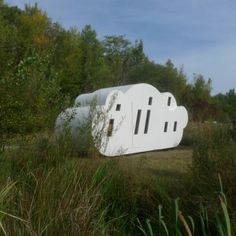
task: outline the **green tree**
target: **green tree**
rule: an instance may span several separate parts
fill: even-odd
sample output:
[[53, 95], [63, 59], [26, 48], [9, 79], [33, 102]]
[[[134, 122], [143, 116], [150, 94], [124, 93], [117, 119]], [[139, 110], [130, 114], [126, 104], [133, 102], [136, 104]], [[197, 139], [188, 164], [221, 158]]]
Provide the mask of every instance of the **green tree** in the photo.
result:
[[181, 100], [181, 98], [185, 89], [186, 83], [186, 77], [183, 71], [183, 67], [179, 70], [175, 67], [171, 60], [169, 58], [165, 64], [164, 66], [159, 66], [160, 74], [159, 72], [158, 81], [158, 86], [159, 84], [161, 90], [168, 91], [169, 91], [174, 94], [177, 99], [177, 100]]
[[29, 47], [30, 46], [36, 49], [41, 50], [48, 49], [52, 45], [50, 39], [48, 32], [48, 30], [50, 27], [50, 20], [45, 12], [38, 8], [37, 4], [33, 5], [35, 6], [27, 5], [25, 7], [24, 14], [22, 14], [19, 20], [20, 22], [20, 27], [19, 27], [21, 39], [25, 47]]
[[166, 65], [161, 65], [154, 63], [156, 62], [151, 62], [146, 58], [144, 58], [141, 63], [134, 67], [130, 74], [130, 81], [134, 83], [144, 82], [149, 83], [156, 87], [157, 88], [162, 92], [169, 91], [174, 94], [178, 101], [182, 101], [185, 95], [186, 90], [187, 88], [186, 81], [186, 77], [183, 72], [183, 69], [178, 70], [174, 67], [173, 63], [169, 60], [167, 61]]
[[36, 4], [32, 6], [28, 5], [22, 10], [16, 7], [10, 7], [4, 1], [0, 0], [0, 87], [0, 132], [23, 133], [49, 126], [53, 123], [54, 115], [64, 107], [64, 98], [70, 98], [71, 102], [79, 93], [90, 92], [102, 87], [134, 83], [150, 83], [162, 92], [169, 91], [174, 94], [178, 102], [186, 106], [191, 117], [197, 121], [203, 121], [209, 119], [230, 120], [234, 123], [236, 118], [235, 109], [235, 91], [231, 89], [228, 93], [211, 97], [211, 79], [207, 80], [201, 75], [194, 75], [194, 80], [192, 84], [187, 83], [183, 68], [177, 69], [170, 59], [162, 65], [148, 59], [144, 52], [143, 40], [137, 40], [132, 44], [124, 35], [114, 36], [107, 36], [100, 42], [94, 29], [87, 24], [80, 32], [77, 28], [64, 29], [57, 23], [53, 23], [46, 13], [39, 8]]
[[81, 80], [81, 92], [90, 92], [102, 86], [106, 85], [108, 77], [107, 76], [107, 69], [104, 58], [104, 50], [102, 45], [98, 39], [95, 30], [92, 29], [90, 25], [86, 25], [88, 26], [85, 26], [81, 33], [81, 41], [80, 45], [81, 51], [81, 55], [80, 62], [81, 72], [80, 76]]
[[68, 94], [72, 98], [78, 95], [82, 90], [81, 85], [82, 87], [82, 80], [81, 76], [82, 70], [81, 63], [82, 51], [80, 46], [81, 44], [81, 39], [80, 32], [75, 28], [71, 28], [71, 29], [62, 33], [61, 37], [61, 41], [56, 49], [56, 66], [61, 75], [61, 85], [63, 93]]
[[12, 70], [14, 70], [15, 66], [18, 64], [20, 55], [21, 55], [21, 49], [19, 44], [18, 29], [18, 20], [20, 16], [23, 13], [18, 8], [14, 7], [9, 7], [3, 4], [1, 4], [0, 9], [1, 14], [0, 15], [0, 61], [1, 61], [0, 65], [0, 69], [1, 73], [0, 77], [4, 77], [4, 74], [11, 69]]
[[211, 112], [212, 108], [211, 97], [212, 83], [211, 79], [205, 80], [203, 76], [204, 75], [198, 74], [200, 75], [195, 74], [194, 77], [194, 82], [191, 87], [192, 99], [190, 106], [191, 108], [193, 119], [199, 121], [203, 121], [212, 118], [211, 116], [212, 116]]
[[229, 106], [228, 108], [228, 112], [230, 117], [232, 121], [236, 122], [236, 96], [235, 89], [230, 89], [229, 92], [226, 93], [226, 100]]
[[132, 76], [135, 72], [136, 68], [146, 60], [146, 57], [143, 50], [143, 44], [142, 40], [136, 40], [134, 45], [122, 35], [118, 36], [106, 36], [103, 42], [104, 48], [105, 46], [105, 51], [106, 61], [109, 66], [111, 72], [111, 81], [113, 81], [113, 84], [118, 85], [125, 84], [133, 82]]
[[4, 133], [25, 133], [30, 132], [44, 128], [49, 128], [53, 126], [57, 115], [64, 107], [67, 99], [65, 97], [61, 92], [58, 75], [51, 64], [51, 54], [40, 55], [35, 53], [25, 58], [18, 64], [16, 73], [9, 73], [4, 80], [1, 80], [0, 87], [0, 107], [1, 111], [0, 118], [0, 131]]

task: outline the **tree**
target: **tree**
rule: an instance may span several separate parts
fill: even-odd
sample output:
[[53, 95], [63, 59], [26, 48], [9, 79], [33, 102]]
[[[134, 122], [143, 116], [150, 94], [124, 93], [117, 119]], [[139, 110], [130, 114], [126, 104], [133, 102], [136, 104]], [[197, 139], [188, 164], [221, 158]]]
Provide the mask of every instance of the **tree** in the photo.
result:
[[60, 73], [61, 77], [61, 81], [60, 81], [63, 93], [68, 94], [72, 98], [76, 97], [82, 90], [81, 85], [82, 87], [82, 76], [81, 78], [82, 70], [81, 61], [82, 53], [81, 46], [80, 48], [81, 42], [81, 36], [79, 31], [75, 28], [71, 28], [70, 30], [62, 32], [61, 37], [55, 52], [57, 56], [56, 55], [55, 63], [56, 67]]
[[53, 23], [46, 13], [39, 8], [36, 4], [32, 6], [28, 5], [22, 10], [16, 7], [11, 7], [0, 0], [0, 86], [0, 132], [25, 132], [48, 126], [57, 111], [63, 108], [64, 101], [60, 99], [69, 97], [71, 101], [79, 94], [93, 91], [102, 87], [145, 82], [153, 85], [162, 92], [169, 91], [174, 94], [178, 102], [186, 106], [192, 118], [197, 121], [203, 121], [207, 119], [230, 120], [235, 123], [236, 118], [235, 109], [236, 105], [235, 98], [235, 91], [231, 89], [228, 93], [211, 97], [211, 79], [206, 80], [202, 75], [194, 75], [194, 80], [192, 84], [187, 83], [183, 68], [177, 69], [170, 59], [162, 65], [148, 59], [144, 52], [143, 40], [136, 40], [133, 44], [123, 35], [113, 36], [106, 36], [101, 42], [97, 37], [96, 31], [91, 26], [87, 25], [80, 32], [77, 28], [65, 29], [57, 23]]
[[226, 93], [225, 98], [225, 99], [228, 105], [227, 108], [227, 112], [230, 118], [233, 123], [235, 130], [236, 128], [236, 96], [235, 89], [231, 89]]
[[176, 69], [171, 61], [167, 61], [166, 65], [161, 65], [154, 63], [156, 62], [151, 62], [146, 58], [144, 56], [144, 59], [131, 70], [130, 77], [130, 81], [133, 83], [145, 82], [151, 84], [157, 88], [162, 92], [169, 91], [174, 94], [178, 101], [182, 101], [186, 90], [187, 89], [186, 84], [186, 77], [183, 72], [183, 69], [178, 70]]
[[22, 36], [22, 41], [24, 44], [24, 46], [30, 46], [36, 48], [34, 49], [42, 50], [47, 49], [52, 45], [50, 39], [48, 32], [49, 32], [50, 24], [50, 20], [45, 12], [38, 8], [37, 4], [33, 5], [35, 6], [27, 5], [25, 7], [24, 14], [22, 14], [19, 20], [20, 20], [20, 29], [19, 27], [21, 38]]
[[131, 43], [121, 35], [119, 36], [105, 36], [105, 40], [103, 42], [105, 50], [105, 54], [107, 63], [112, 73], [112, 80], [115, 85], [120, 85], [125, 83], [127, 74], [127, 66], [129, 62], [130, 47]]
[[107, 80], [107, 69], [104, 58], [104, 50], [102, 45], [97, 38], [96, 32], [92, 29], [90, 25], [86, 25], [82, 31], [81, 34], [81, 41], [80, 45], [81, 51], [80, 65], [81, 69], [81, 76], [80, 74], [81, 82], [81, 92], [90, 92], [96, 89], [105, 84], [106, 84]]
[[14, 70], [15, 67], [19, 61], [19, 57], [21, 56], [21, 49], [19, 43], [18, 28], [18, 24], [19, 18], [22, 13], [22, 11], [15, 7], [9, 7], [4, 4], [0, 4], [0, 13], [1, 11], [0, 18], [0, 59], [1, 63], [0, 64], [0, 69], [1, 73], [0, 77], [5, 75], [9, 69]]
[[183, 71], [183, 67], [179, 70], [176, 68], [170, 59], [168, 59], [164, 66], [158, 66], [158, 67], [160, 71], [158, 79], [158, 86], [159, 84], [161, 90], [165, 91], [169, 91], [174, 94], [177, 99], [177, 101], [180, 101], [182, 97], [186, 87], [186, 77]]
[[1, 112], [0, 117], [0, 131], [4, 133], [22, 133], [22, 134], [44, 128], [48, 128], [53, 126], [57, 115], [64, 107], [67, 100], [61, 92], [58, 75], [51, 64], [51, 55], [39, 55], [38, 53], [34, 53], [33, 55], [23, 58], [17, 67], [17, 73], [9, 73], [5, 80], [0, 81], [0, 108], [5, 112]]
[[203, 76], [200, 73], [199, 75], [195, 74], [194, 77], [194, 82], [191, 87], [191, 92], [193, 97], [191, 107], [193, 119], [199, 121], [204, 121], [204, 120], [212, 118], [212, 115], [210, 111], [214, 109], [211, 102], [211, 97], [212, 83], [211, 79], [205, 80]]
[[145, 56], [143, 50], [143, 43], [141, 40], [139, 41], [136, 40], [134, 45], [122, 35], [118, 36], [106, 36], [104, 41], [103, 42], [104, 48], [105, 46], [105, 51], [106, 61], [112, 73], [112, 78], [113, 84], [117, 85], [126, 84], [133, 81], [130, 80], [130, 73], [134, 73], [131, 71], [135, 70], [135, 67], [144, 62], [145, 58]]

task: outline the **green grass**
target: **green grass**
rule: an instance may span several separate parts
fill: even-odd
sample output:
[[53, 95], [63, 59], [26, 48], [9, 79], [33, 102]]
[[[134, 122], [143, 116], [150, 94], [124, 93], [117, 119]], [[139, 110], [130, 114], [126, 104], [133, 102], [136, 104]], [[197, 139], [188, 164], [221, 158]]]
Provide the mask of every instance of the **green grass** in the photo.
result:
[[[83, 157], [78, 155], [67, 142], [58, 144], [46, 136], [35, 138], [31, 141], [22, 141], [20, 145], [10, 145], [1, 153], [0, 192], [0, 229], [2, 235], [158, 235], [225, 235], [230, 236], [235, 234], [236, 191], [234, 187], [236, 178], [235, 169], [235, 143], [225, 137], [222, 141], [221, 137], [225, 134], [212, 130], [203, 135], [194, 143], [193, 148], [180, 148], [169, 150], [116, 158], [102, 158], [95, 155]], [[228, 145], [220, 147], [222, 142]], [[211, 168], [206, 169], [206, 165], [210, 165]]]

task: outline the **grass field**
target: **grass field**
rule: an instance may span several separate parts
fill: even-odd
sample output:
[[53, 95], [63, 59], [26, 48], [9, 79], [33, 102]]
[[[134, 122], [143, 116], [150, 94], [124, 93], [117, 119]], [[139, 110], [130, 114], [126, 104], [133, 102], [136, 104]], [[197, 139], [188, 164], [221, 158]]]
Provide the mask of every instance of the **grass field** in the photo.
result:
[[191, 148], [187, 148], [179, 147], [179, 148], [164, 150], [160, 151], [150, 152], [140, 154], [132, 155], [124, 157], [124, 161], [129, 165], [133, 162], [142, 163], [141, 167], [146, 171], [153, 172], [153, 173], [158, 172], [158, 175], [162, 173], [168, 175], [168, 173], [170, 174], [181, 173], [185, 172], [191, 165], [192, 161], [192, 154], [193, 152]]
[[132, 178], [144, 183], [156, 178], [164, 180], [168, 179], [169, 180], [180, 178], [189, 171], [192, 166], [192, 154], [193, 152], [191, 148], [187, 148], [179, 147], [179, 148], [150, 152], [120, 157], [112, 158], [104, 158], [107, 160], [116, 160], [118, 164], [125, 173], [132, 176]]
[[59, 145], [46, 135], [31, 137], [26, 139], [9, 141], [5, 150], [0, 153], [1, 170], [0, 175], [0, 234], [7, 235], [120, 235], [137, 235], [154, 236], [176, 235], [180, 236], [203, 235], [232, 236], [236, 229], [236, 208], [236, 191], [234, 187], [236, 178], [235, 169], [236, 164], [235, 143], [224, 130], [216, 131], [207, 131], [206, 136], [198, 136], [193, 146], [182, 146], [172, 149], [111, 158], [96, 156], [82, 156], [72, 151], [67, 142]]

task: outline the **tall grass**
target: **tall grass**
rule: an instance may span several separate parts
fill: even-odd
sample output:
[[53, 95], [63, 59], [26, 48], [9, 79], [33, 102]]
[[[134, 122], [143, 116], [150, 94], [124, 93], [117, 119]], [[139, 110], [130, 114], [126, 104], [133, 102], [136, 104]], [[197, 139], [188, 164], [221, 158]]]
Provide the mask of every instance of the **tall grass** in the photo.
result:
[[[175, 214], [171, 215], [167, 215], [171, 218], [176, 220], [171, 224], [166, 220], [166, 216], [163, 214], [162, 205], [158, 205], [158, 218], [152, 222], [148, 218], [143, 226], [138, 218], [137, 220], [138, 226], [143, 235], [186, 235], [190, 236], [195, 235], [203, 235], [205, 236], [210, 235], [229, 236], [233, 235], [232, 232], [230, 216], [228, 211], [226, 197], [223, 191], [222, 184], [220, 176], [219, 177], [220, 192], [218, 194], [220, 201], [218, 207], [214, 209], [214, 215], [211, 220], [208, 217], [208, 208], [200, 203], [199, 208], [199, 216], [184, 215], [182, 211], [180, 210], [179, 199], [174, 199], [172, 206], [174, 210]], [[155, 227], [155, 223], [157, 228], [156, 233], [154, 233]]]
[[1, 187], [0, 196], [0, 230], [3, 235], [177, 235], [233, 235], [236, 231], [235, 217], [236, 191], [234, 186], [236, 178], [235, 169], [235, 145], [225, 129], [202, 129], [194, 143], [193, 164], [188, 171], [180, 176], [175, 176], [166, 178], [159, 175], [158, 171], [151, 177], [143, 172], [141, 162], [136, 166], [131, 166], [121, 158], [110, 159], [93, 156], [93, 158], [81, 158], [71, 147], [68, 142], [57, 143], [45, 136], [40, 138], [28, 147], [22, 146], [18, 148], [9, 148], [3, 151], [1, 161], [0, 183]]

